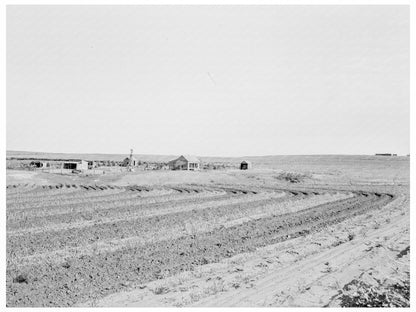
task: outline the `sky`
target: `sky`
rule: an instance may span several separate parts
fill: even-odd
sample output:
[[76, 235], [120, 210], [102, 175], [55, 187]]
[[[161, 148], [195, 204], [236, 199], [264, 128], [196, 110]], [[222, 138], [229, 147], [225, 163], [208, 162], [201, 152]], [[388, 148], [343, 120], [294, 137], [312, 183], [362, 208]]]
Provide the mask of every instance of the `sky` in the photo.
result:
[[6, 150], [82, 153], [129, 153], [131, 147], [138, 154], [193, 154], [203, 156], [244, 156], [267, 155], [409, 153], [409, 6], [280, 6], [7, 6]]

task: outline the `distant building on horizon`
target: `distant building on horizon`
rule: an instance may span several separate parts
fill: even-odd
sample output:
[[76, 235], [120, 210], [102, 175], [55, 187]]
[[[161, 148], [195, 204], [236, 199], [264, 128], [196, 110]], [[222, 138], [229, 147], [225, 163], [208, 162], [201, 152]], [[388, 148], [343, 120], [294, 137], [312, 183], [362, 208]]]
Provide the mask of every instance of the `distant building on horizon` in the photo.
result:
[[240, 164], [240, 170], [247, 170], [252, 168], [252, 163], [249, 161], [243, 160]]
[[127, 167], [130, 165], [133, 167], [136, 167], [138, 165], [138, 161], [133, 155], [130, 159], [130, 157], [126, 157], [124, 160], [123, 159], [122, 166]]
[[201, 168], [201, 162], [197, 157], [189, 155], [181, 155], [181, 156], [173, 160], [169, 161], [168, 165], [170, 170], [189, 170], [193, 171], [200, 170]]
[[376, 153], [375, 156], [397, 156], [397, 154], [385, 153]]
[[88, 161], [82, 160], [75, 160], [73, 161], [65, 161], [62, 163], [62, 167], [63, 169], [80, 170], [88, 170]]
[[131, 148], [129, 157], [127, 157], [123, 160], [122, 165], [122, 166], [127, 167], [127, 170], [130, 171], [134, 171], [134, 167], [138, 166], [138, 162], [136, 158], [133, 155], [133, 148], [132, 150]]
[[43, 168], [47, 167], [48, 163], [44, 161], [31, 161], [30, 164], [31, 167], [36, 168]]

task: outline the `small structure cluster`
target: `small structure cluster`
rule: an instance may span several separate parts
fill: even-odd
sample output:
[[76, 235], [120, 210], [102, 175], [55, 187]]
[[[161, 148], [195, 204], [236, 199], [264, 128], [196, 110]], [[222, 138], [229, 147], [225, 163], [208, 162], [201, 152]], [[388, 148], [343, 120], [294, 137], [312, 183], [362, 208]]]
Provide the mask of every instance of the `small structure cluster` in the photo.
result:
[[30, 167], [35, 168], [46, 168], [48, 165], [48, 163], [43, 161], [31, 161], [29, 165]]
[[125, 167], [127, 167], [131, 165], [131, 166], [136, 167], [138, 165], [138, 161], [133, 155], [130, 159], [130, 157], [126, 157], [122, 162], [122, 166]]
[[[164, 161], [149, 161], [139, 160], [133, 156], [133, 150], [131, 150], [130, 155], [121, 160], [95, 160], [51, 158], [46, 159], [32, 158], [18, 158], [12, 157], [7, 159], [7, 169], [26, 168], [30, 170], [46, 169], [50, 172], [58, 172], [68, 174], [69, 170], [73, 173], [98, 174], [109, 172], [116, 172], [142, 170], [184, 170], [191, 171], [236, 169], [247, 170], [252, 168], [252, 162], [245, 160], [237, 164], [230, 162], [207, 162], [203, 163], [196, 156], [188, 155], [182, 155], [168, 162]], [[124, 167], [125, 169], [119, 168]]]
[[133, 149], [131, 149], [130, 156], [128, 157], [123, 160], [123, 166], [127, 167], [127, 170], [130, 171], [134, 171], [134, 167], [136, 167], [138, 163], [137, 164], [137, 160], [133, 155]]
[[96, 168], [97, 168], [97, 163], [94, 161], [88, 161], [88, 169], [91, 169], [89, 170]]

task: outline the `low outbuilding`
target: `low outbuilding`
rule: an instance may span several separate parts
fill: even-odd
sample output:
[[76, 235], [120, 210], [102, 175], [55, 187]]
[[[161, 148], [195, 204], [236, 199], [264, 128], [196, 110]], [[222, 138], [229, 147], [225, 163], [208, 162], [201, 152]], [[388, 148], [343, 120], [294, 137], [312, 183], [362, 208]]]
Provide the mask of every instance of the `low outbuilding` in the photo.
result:
[[64, 169], [77, 170], [88, 170], [88, 162], [84, 160], [75, 160], [73, 161], [67, 161], [63, 162], [62, 168]]
[[47, 162], [39, 161], [33, 161], [29, 163], [30, 167], [37, 168], [46, 168], [47, 166]]
[[252, 163], [249, 161], [245, 161], [245, 160], [241, 162], [240, 165], [240, 170], [247, 170], [252, 168]]
[[376, 153], [375, 156], [397, 156], [397, 154], [387, 153]]

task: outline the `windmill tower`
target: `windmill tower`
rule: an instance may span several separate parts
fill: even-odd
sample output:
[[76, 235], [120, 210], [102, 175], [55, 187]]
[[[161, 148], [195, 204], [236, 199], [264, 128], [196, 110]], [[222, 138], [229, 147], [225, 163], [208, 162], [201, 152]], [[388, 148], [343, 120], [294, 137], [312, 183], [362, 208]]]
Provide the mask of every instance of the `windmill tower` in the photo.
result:
[[128, 167], [127, 166], [128, 171], [132, 172], [134, 171], [133, 154], [133, 149], [130, 150], [129, 162]]

